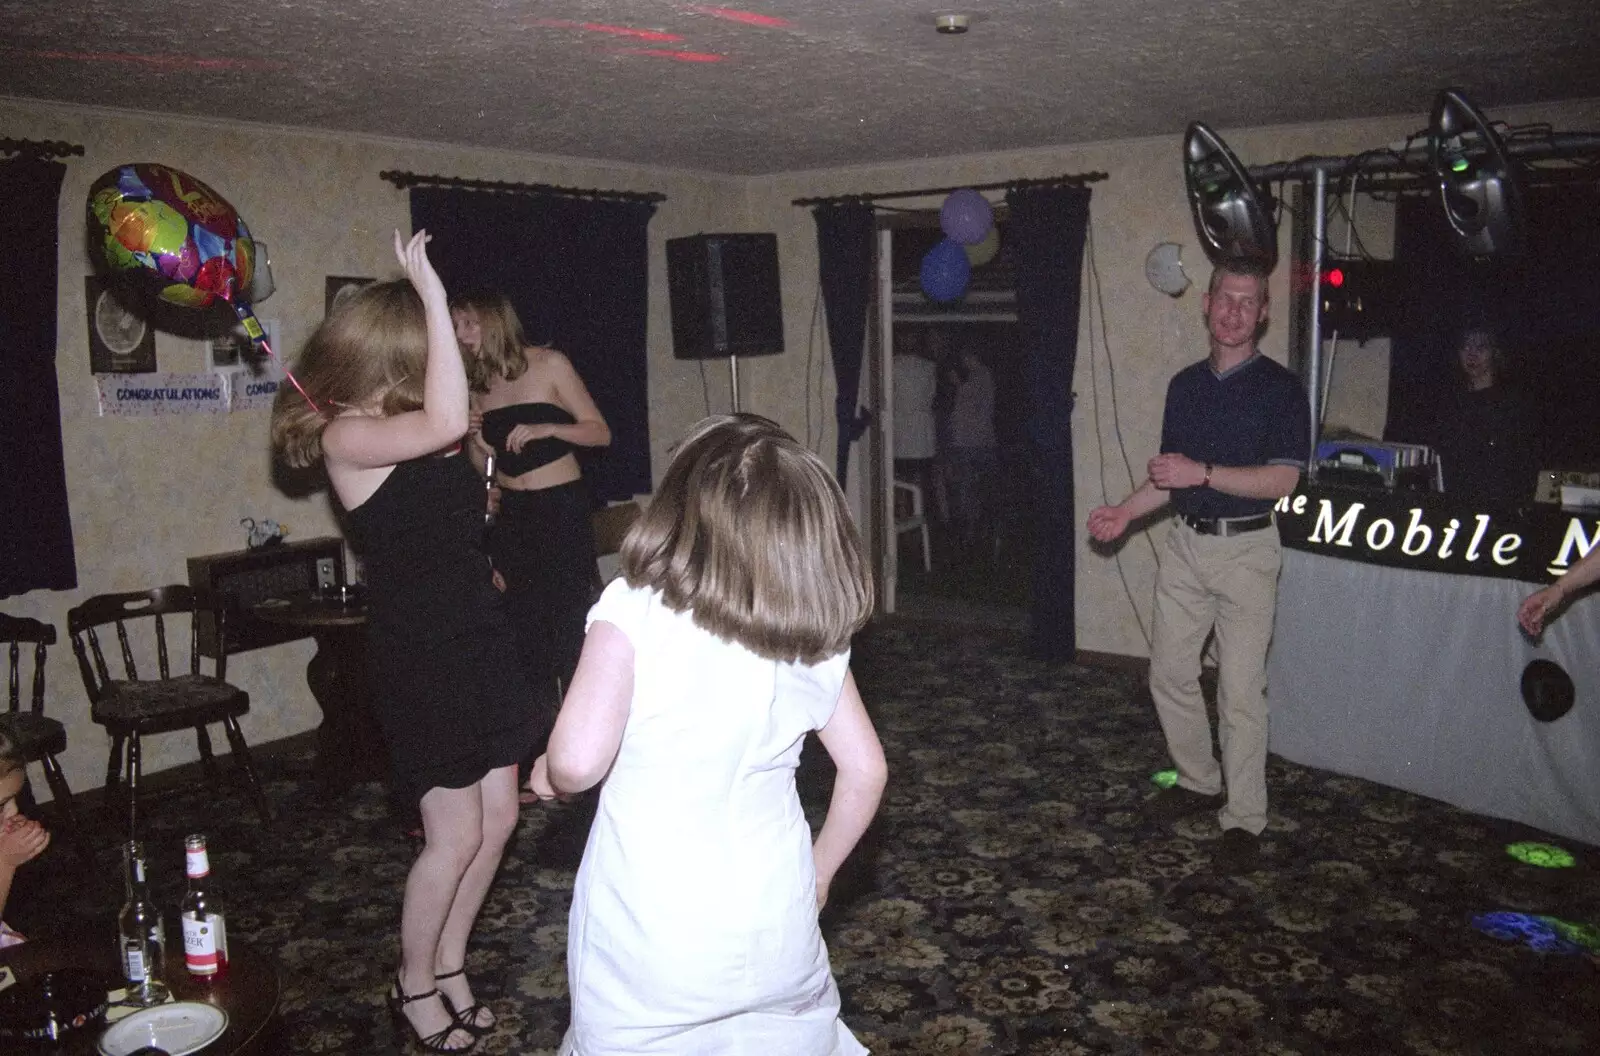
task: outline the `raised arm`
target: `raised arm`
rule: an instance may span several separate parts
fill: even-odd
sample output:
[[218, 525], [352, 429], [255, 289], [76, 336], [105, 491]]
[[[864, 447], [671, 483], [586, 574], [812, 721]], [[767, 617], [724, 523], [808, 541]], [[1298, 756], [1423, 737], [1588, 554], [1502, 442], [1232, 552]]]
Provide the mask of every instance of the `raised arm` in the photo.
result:
[[427, 257], [426, 246], [429, 236], [421, 230], [405, 242], [396, 231], [395, 250], [401, 266], [423, 301], [427, 330], [428, 354], [424, 377], [423, 408], [387, 417], [355, 413], [335, 419], [327, 428], [322, 442], [333, 473], [341, 467], [354, 470], [383, 468], [438, 451], [461, 439], [468, 427], [468, 385], [464, 363], [456, 341], [443, 285]]
[[866, 830], [877, 811], [887, 779], [887, 766], [882, 748], [851, 673], [847, 673], [838, 703], [828, 723], [818, 733], [819, 739], [838, 770], [827, 815], [813, 845], [819, 910], [825, 903], [831, 881]]

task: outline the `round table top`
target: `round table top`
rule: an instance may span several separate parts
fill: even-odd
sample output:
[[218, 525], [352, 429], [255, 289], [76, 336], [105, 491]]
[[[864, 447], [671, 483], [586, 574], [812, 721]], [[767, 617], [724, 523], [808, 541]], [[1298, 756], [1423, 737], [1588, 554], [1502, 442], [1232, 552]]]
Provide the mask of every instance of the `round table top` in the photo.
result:
[[[199, 1051], [204, 1056], [223, 1056], [267, 1052], [271, 1028], [276, 1023], [281, 997], [281, 983], [275, 962], [241, 944], [231, 943], [228, 971], [210, 979], [190, 976], [185, 966], [181, 940], [175, 948], [169, 940], [166, 951], [165, 976], [174, 1000], [201, 1002], [217, 1006], [228, 1014], [227, 1028], [219, 1038]], [[9, 965], [22, 984], [45, 973], [69, 968], [103, 977], [108, 992], [123, 985], [115, 949], [114, 933], [98, 941], [34, 939], [0, 951], [0, 964]], [[48, 1051], [64, 1056], [93, 1053], [103, 1029], [86, 1030], [68, 1036]]]
[[354, 595], [342, 601], [337, 595], [308, 591], [295, 592], [263, 600], [250, 607], [249, 612], [256, 618], [267, 622], [307, 628], [347, 627], [366, 623], [365, 595], [356, 587]]

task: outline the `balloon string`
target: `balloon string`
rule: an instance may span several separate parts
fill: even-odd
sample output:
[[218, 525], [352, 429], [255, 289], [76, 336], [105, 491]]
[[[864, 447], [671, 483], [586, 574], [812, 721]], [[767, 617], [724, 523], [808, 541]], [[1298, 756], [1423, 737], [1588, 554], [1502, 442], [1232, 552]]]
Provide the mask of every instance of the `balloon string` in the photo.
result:
[[293, 373], [272, 348], [269, 342], [263, 338], [259, 342], [270, 356], [277, 361], [290, 381], [316, 413], [321, 414], [321, 409]]

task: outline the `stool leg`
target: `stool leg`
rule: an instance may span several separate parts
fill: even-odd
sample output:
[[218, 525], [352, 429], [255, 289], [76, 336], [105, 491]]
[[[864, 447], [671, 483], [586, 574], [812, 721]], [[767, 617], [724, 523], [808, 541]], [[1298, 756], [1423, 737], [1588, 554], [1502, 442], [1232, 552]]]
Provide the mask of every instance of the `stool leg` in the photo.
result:
[[122, 809], [124, 791], [122, 783], [122, 776], [125, 759], [125, 739], [123, 735], [113, 735], [109, 754], [103, 795], [106, 807], [114, 813]]
[[233, 756], [242, 773], [255, 804], [265, 826], [271, 826], [273, 820], [270, 805], [258, 780], [247, 744], [236, 718], [227, 715], [223, 720], [224, 729], [232, 750]]
[[80, 857], [88, 864], [93, 862], [93, 853], [78, 819], [74, 799], [55, 754], [45, 754], [40, 761], [62, 822], [71, 833], [71, 838], [78, 848]]
[[214, 757], [211, 740], [207, 729], [204, 724], [195, 726], [199, 754], [206, 780], [211, 787], [215, 788], [220, 785], [220, 776]]

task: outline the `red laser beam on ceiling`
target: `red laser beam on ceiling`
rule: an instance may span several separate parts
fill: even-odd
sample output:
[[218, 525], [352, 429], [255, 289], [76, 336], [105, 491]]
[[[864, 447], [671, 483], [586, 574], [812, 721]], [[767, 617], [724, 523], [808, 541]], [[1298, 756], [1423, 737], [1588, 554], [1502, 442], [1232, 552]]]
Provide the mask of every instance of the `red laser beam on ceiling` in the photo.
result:
[[693, 12], [743, 24], [768, 28], [790, 28], [793, 24], [786, 19], [742, 10], [698, 4], [691, 4], [686, 8]]
[[541, 19], [533, 21], [529, 24], [542, 28], [575, 29], [586, 32], [660, 43], [679, 43], [685, 39], [681, 34], [600, 23], [561, 20]]
[[186, 72], [224, 70], [255, 71], [273, 71], [285, 69], [289, 66], [286, 61], [248, 58], [200, 58], [188, 56], [155, 54], [149, 55], [108, 52], [83, 52], [52, 50], [12, 51], [12, 53], [27, 57], [89, 63], [117, 63], [141, 66], [172, 72]]
[[718, 54], [681, 50], [650, 48], [615, 48], [616, 53], [659, 58], [688, 63], [716, 63], [725, 61], [725, 56]]

